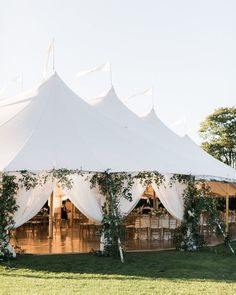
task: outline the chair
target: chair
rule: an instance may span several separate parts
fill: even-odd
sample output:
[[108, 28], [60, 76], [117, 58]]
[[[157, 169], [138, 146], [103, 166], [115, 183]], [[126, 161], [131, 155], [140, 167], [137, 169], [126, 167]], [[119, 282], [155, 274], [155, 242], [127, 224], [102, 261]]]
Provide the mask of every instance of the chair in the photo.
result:
[[229, 215], [229, 224], [234, 224], [235, 222], [235, 216], [234, 212], [230, 212]]
[[171, 217], [170, 216], [169, 222], [169, 226], [171, 233], [171, 238], [173, 238], [173, 236], [174, 232], [178, 225], [177, 224], [177, 220], [175, 218]]
[[207, 215], [206, 213], [202, 213], [200, 216], [200, 230], [203, 235], [210, 236], [210, 232], [209, 227], [207, 221]]
[[161, 240], [162, 234], [162, 228], [161, 223], [159, 217], [155, 216], [152, 216], [150, 222], [150, 237], [152, 240], [156, 239]]
[[147, 239], [149, 239], [150, 220], [150, 216], [139, 216], [135, 221], [135, 238], [142, 240]]
[[125, 239], [128, 239], [134, 236], [135, 234], [135, 225], [136, 215], [132, 214], [131, 214], [127, 216], [126, 216], [124, 220], [125, 228]]
[[163, 239], [165, 240], [169, 240], [171, 237], [170, 220], [169, 215], [167, 214], [161, 217], [161, 222], [163, 230]]
[[60, 226], [61, 224], [61, 214], [59, 213], [54, 213], [54, 220], [55, 226]]

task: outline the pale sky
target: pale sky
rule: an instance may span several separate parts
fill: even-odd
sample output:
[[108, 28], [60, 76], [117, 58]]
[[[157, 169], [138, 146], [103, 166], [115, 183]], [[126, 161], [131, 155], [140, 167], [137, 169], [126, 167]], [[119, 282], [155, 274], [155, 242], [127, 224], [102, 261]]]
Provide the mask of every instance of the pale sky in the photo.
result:
[[[101, 64], [110, 61], [112, 65], [113, 84], [120, 99], [153, 86], [154, 92], [155, 108], [160, 118], [170, 127], [183, 136], [186, 131], [195, 141], [199, 142], [198, 131], [200, 122], [216, 108], [224, 106], [236, 106], [236, 1], [218, 0], [89, 0], [0, 0], [0, 88], [5, 87], [10, 80], [22, 72], [24, 79], [24, 89], [30, 88], [39, 82], [42, 78], [46, 50], [52, 38], [55, 37], [55, 57], [56, 71], [74, 91], [84, 98], [94, 97], [110, 87], [109, 73], [102, 72], [89, 75], [76, 80], [76, 73]], [[129, 101], [128, 106], [138, 114], [146, 113], [151, 107], [152, 102], [151, 97], [141, 96]], [[19, 93], [19, 85], [10, 84], [6, 90], [5, 95]], [[180, 120], [180, 124], [174, 124]]]

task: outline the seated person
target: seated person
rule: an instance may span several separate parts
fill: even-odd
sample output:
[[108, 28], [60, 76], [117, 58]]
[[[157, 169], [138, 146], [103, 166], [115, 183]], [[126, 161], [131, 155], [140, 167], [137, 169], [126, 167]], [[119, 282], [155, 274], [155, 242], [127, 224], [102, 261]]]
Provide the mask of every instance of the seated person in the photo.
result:
[[135, 208], [138, 209], [139, 209], [140, 214], [150, 214], [153, 207], [153, 200], [148, 198], [141, 198]]
[[66, 202], [65, 199], [62, 203], [61, 212], [61, 220], [62, 222], [66, 222], [68, 227], [69, 224], [67, 223], [69, 222], [68, 215], [69, 210], [68, 210], [66, 206]]
[[151, 213], [152, 208], [148, 205], [143, 205], [142, 208], [142, 214], [147, 214]]

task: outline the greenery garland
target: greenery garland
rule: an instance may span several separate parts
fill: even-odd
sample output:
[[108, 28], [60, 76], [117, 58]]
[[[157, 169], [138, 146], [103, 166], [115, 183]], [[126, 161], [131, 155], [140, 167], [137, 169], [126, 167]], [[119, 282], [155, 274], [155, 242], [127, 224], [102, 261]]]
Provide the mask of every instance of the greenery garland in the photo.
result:
[[146, 186], [150, 185], [154, 182], [156, 183], [157, 187], [164, 183], [165, 179], [164, 175], [163, 175], [156, 171], [151, 172], [149, 171], [143, 171], [145, 172], [140, 172], [133, 177], [135, 179], [139, 179], [139, 180], [142, 185], [148, 187]]
[[55, 181], [60, 184], [63, 188], [71, 189], [73, 186], [73, 181], [71, 177], [71, 175], [84, 175], [84, 174], [81, 170], [75, 169], [77, 170], [71, 170], [63, 168], [64, 169], [53, 169], [48, 171], [44, 173], [38, 174], [25, 170], [20, 171], [20, 176], [19, 180], [18, 180], [21, 185], [21, 187], [25, 187], [27, 191], [39, 185], [43, 185], [49, 181], [53, 182]]
[[13, 216], [17, 208], [15, 197], [15, 193], [16, 194], [19, 187], [16, 181], [16, 177], [4, 174], [2, 176], [2, 185], [0, 188], [0, 244], [0, 260], [6, 259], [13, 256], [12, 255], [11, 251], [10, 253], [9, 248], [8, 248], [11, 236], [10, 232], [13, 228], [14, 227], [14, 223]]

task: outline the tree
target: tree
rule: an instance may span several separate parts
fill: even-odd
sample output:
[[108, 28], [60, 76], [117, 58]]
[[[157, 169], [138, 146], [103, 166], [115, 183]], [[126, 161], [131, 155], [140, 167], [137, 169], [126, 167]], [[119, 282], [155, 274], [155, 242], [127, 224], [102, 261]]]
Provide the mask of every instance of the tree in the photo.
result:
[[215, 110], [213, 114], [210, 115], [201, 123], [199, 133], [201, 138], [203, 139], [202, 146], [203, 149], [214, 157], [236, 169], [236, 107], [230, 107], [228, 108], [219, 108]]

